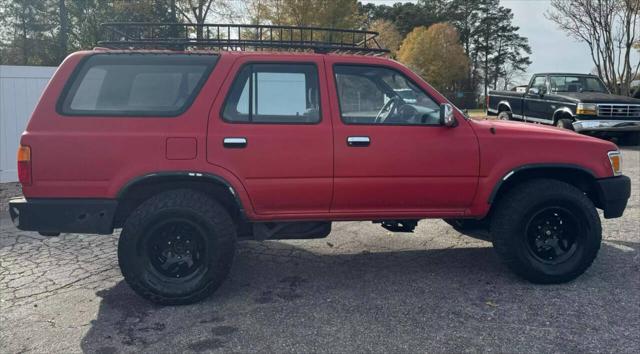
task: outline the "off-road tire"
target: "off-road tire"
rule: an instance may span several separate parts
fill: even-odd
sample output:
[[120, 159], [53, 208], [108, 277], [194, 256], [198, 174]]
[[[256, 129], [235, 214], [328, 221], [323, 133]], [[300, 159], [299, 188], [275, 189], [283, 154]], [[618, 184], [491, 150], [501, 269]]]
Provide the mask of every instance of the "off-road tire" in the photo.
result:
[[[135, 292], [144, 298], [161, 305], [181, 305], [194, 303], [212, 294], [222, 283], [228, 274], [234, 257], [236, 237], [236, 229], [233, 221], [228, 212], [216, 201], [201, 193], [186, 189], [180, 189], [161, 193], [149, 199], [136, 208], [126, 221], [120, 236], [118, 247], [118, 259], [122, 273], [126, 281]], [[168, 222], [165, 220], [175, 220], [179, 224], [181, 220], [187, 225], [193, 225], [193, 230], [199, 230], [198, 236], [201, 244], [198, 260], [199, 265], [193, 273], [181, 279], [174, 279], [161, 273], [152, 263], [156, 260], [148, 254], [161, 234], [152, 232], [156, 226]], [[181, 233], [174, 228], [174, 233]]]
[[510, 120], [512, 119], [511, 112], [509, 111], [500, 111], [497, 117], [500, 120]]
[[[583, 273], [592, 263], [596, 257], [601, 243], [601, 225], [599, 217], [593, 204], [582, 191], [569, 184], [557, 180], [539, 179], [526, 182], [514, 188], [498, 201], [493, 214], [490, 228], [495, 250], [505, 264], [518, 275], [534, 283], [551, 284], [571, 281]], [[526, 231], [536, 214], [555, 206], [567, 210], [576, 216], [578, 228], [574, 252], [565, 260], [558, 264], [547, 264], [536, 256], [530, 245], [531, 236]]]
[[562, 118], [556, 121], [556, 126], [560, 128], [568, 129], [569, 130], [573, 130], [572, 119]]

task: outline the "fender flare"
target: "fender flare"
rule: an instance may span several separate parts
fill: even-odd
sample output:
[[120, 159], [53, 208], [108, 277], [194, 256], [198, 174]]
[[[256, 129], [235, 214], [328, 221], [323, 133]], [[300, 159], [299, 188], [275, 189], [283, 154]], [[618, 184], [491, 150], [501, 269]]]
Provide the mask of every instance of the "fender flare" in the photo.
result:
[[492, 190], [488, 198], [487, 203], [491, 205], [492, 204], [500, 189], [509, 178], [518, 173], [525, 171], [529, 171], [539, 169], [551, 169], [568, 170], [577, 171], [590, 175], [595, 181], [598, 177], [590, 170], [581, 166], [572, 164], [554, 163], [543, 163], [541, 164], [533, 164], [523, 165], [511, 170], [506, 173], [497, 181]]
[[565, 106], [555, 110], [552, 116], [552, 118], [554, 125], [557, 121], [557, 119], [556, 117], [561, 113], [565, 113], [569, 114], [573, 119], [574, 117], [574, 115], [570, 108], [569, 108]]
[[244, 215], [246, 211], [235, 187], [223, 177], [213, 174], [204, 172], [186, 171], [168, 171], [166, 172], [150, 173], [136, 177], [130, 180], [122, 187], [120, 189], [116, 195], [116, 199], [121, 199], [131, 188], [143, 182], [165, 180], [170, 181], [184, 180], [193, 181], [201, 181], [224, 185], [228, 189], [236, 203], [242, 215]]
[[513, 111], [509, 102], [505, 100], [498, 102], [497, 107], [498, 112], [500, 112], [500, 106], [503, 105], [507, 106], [509, 111], [512, 112], [514, 112]]

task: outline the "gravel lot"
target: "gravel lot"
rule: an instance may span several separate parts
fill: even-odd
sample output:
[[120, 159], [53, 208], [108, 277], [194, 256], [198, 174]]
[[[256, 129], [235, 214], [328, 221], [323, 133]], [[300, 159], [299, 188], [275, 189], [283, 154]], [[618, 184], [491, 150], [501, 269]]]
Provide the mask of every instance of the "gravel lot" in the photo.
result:
[[[116, 260], [117, 236], [88, 236], [67, 234], [52, 239], [15, 229], [4, 211], [0, 217], [0, 352], [207, 352], [450, 352], [473, 351], [518, 352], [640, 352], [640, 152], [638, 147], [624, 150], [625, 171], [633, 180], [635, 190], [624, 218], [603, 221], [605, 239], [599, 257], [587, 273], [572, 283], [552, 286], [532, 285], [517, 278], [500, 264], [489, 243], [462, 236], [439, 220], [421, 221], [415, 234], [392, 234], [371, 223], [336, 223], [328, 239], [303, 241], [241, 242], [230, 278], [213, 297], [197, 305], [178, 307], [157, 307], [138, 298], [123, 281]], [[10, 194], [4, 184], [3, 198]]]

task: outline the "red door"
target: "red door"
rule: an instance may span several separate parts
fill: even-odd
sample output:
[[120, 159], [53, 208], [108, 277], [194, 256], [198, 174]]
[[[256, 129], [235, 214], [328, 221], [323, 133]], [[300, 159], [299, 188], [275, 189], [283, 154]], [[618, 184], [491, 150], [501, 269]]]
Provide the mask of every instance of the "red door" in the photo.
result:
[[345, 63], [336, 57], [326, 59], [327, 70], [330, 74], [331, 101], [334, 120], [334, 149], [335, 153], [333, 213], [356, 213], [361, 214], [444, 216], [449, 215], [460, 215], [471, 202], [475, 193], [479, 170], [479, 150], [475, 133], [461, 115], [457, 116], [458, 126], [451, 128], [439, 125], [439, 104], [443, 99], [406, 68], [375, 65], [371, 66]]
[[328, 95], [324, 69], [322, 57], [315, 55], [303, 55], [279, 56], [277, 64], [262, 55], [240, 56], [235, 62], [220, 91], [225, 93], [217, 97], [211, 112], [207, 140], [207, 160], [230, 171], [240, 179], [246, 188], [256, 214], [287, 214], [328, 213], [331, 204], [333, 163], [332, 126], [328, 108]]

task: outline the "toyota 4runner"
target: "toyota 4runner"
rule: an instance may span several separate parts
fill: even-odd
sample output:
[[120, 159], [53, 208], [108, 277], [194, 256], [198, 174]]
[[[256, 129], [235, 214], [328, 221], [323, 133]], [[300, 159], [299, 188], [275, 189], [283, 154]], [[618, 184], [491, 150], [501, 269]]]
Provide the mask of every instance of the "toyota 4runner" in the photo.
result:
[[[166, 41], [128, 36], [101, 43], [106, 47], [71, 54], [61, 65], [46, 88], [21, 139], [18, 155], [18, 173], [25, 197], [9, 201], [11, 218], [18, 228], [52, 236], [62, 233], [110, 234], [121, 228], [117, 257], [126, 282], [140, 295], [159, 304], [183, 304], [198, 301], [216, 290], [229, 272], [237, 239], [323, 238], [330, 233], [332, 221], [373, 221], [390, 231], [412, 232], [419, 219], [443, 218], [460, 232], [489, 239], [507, 266], [524, 278], [535, 283], [560, 283], [572, 280], [584, 272], [594, 260], [601, 244], [601, 223], [596, 208], [602, 209], [605, 218], [621, 217], [630, 194], [630, 179], [622, 175], [621, 155], [614, 144], [558, 128], [505, 121], [473, 121], [413, 72], [396, 61], [374, 55], [385, 51], [370, 44], [375, 32], [338, 31], [341, 41], [314, 40], [321, 30], [304, 28], [254, 26], [250, 30], [260, 29], [260, 41], [214, 37]], [[222, 50], [172, 50], [178, 44], [185, 46], [218, 45]], [[300, 31], [300, 43], [286, 39], [288, 32]], [[279, 47], [282, 51], [236, 50], [249, 48]]]

